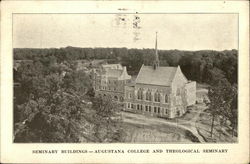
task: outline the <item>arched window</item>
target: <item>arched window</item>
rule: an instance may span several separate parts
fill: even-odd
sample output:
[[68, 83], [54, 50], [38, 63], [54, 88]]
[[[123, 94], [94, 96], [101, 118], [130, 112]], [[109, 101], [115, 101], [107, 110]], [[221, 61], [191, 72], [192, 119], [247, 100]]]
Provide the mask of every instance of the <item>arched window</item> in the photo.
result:
[[151, 101], [152, 100], [151, 91], [149, 89], [146, 93], [146, 100]]
[[140, 98], [142, 101], [143, 97], [143, 90], [140, 88], [138, 91], [137, 95], [138, 94], [137, 96], [139, 100]]
[[156, 91], [154, 97], [155, 101], [156, 102], [160, 102], [160, 94], [157, 90], [157, 93]]
[[115, 98], [113, 99], [118, 100], [118, 97], [116, 96], [113, 97]]
[[165, 98], [165, 103], [168, 103], [168, 95], [166, 93]]
[[155, 91], [154, 98], [155, 102], [157, 102], [158, 93], [156, 92]]
[[120, 101], [123, 101], [124, 100], [122, 96], [120, 97]]
[[152, 95], [150, 91], [149, 94], [149, 101], [152, 101]]

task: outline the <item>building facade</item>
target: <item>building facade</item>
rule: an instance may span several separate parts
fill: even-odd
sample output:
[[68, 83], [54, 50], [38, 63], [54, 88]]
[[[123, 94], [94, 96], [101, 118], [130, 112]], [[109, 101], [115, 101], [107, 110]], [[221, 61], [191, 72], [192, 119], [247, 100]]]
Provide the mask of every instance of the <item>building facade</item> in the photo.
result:
[[94, 71], [93, 76], [93, 87], [95, 91], [95, 95], [103, 97], [108, 96], [117, 101], [123, 102], [124, 100], [125, 91], [124, 91], [126, 83], [130, 83], [131, 77], [127, 73], [126, 67], [123, 67], [119, 64], [103, 64], [100, 69]]
[[94, 72], [93, 86], [95, 90], [95, 95], [104, 97], [109, 96], [113, 99], [124, 103], [124, 110], [126, 111], [159, 117], [169, 118], [173, 118], [181, 116], [186, 112], [188, 106], [192, 105], [196, 103], [196, 81], [190, 81], [186, 78], [182, 72], [180, 67], [163, 67], [159, 65], [159, 61], [157, 47], [157, 36], [156, 34], [155, 55], [155, 59], [152, 66], [148, 66], [142, 65], [135, 81], [131, 82], [131, 77], [127, 73], [126, 67], [123, 67], [119, 64], [108, 64], [102, 65], [101, 69]]
[[159, 66], [159, 61], [157, 49], [157, 37], [156, 35], [155, 56], [155, 60], [152, 66], [144, 66], [143, 64], [134, 83], [127, 84], [125, 87], [125, 97], [124, 101], [125, 105], [124, 110], [136, 113], [141, 113], [147, 115], [155, 116], [159, 117], [172, 118], [182, 116], [186, 111], [188, 106], [195, 104], [196, 100], [196, 82], [187, 80], [187, 79], [182, 72], [179, 66], [177, 67], [163, 67]]
[[178, 117], [184, 114], [188, 106], [195, 104], [196, 100], [196, 83], [194, 82], [188, 81], [181, 71], [180, 67], [158, 67], [155, 69], [151, 66], [146, 66], [142, 65], [141, 69], [134, 84], [126, 85], [125, 88], [125, 100], [124, 98], [125, 106], [125, 111], [128, 111], [136, 113], [140, 113], [154, 116], [170, 118]]

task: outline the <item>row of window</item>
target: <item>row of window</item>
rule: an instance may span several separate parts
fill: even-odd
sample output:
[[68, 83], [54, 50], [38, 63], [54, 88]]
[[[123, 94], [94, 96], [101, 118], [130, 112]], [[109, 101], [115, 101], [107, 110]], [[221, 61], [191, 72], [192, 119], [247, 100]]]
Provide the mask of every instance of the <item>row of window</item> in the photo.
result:
[[[109, 83], [107, 84], [113, 84], [117, 85], [119, 82], [123, 84], [125, 84], [131, 81], [129, 80], [115, 81], [116, 80], [110, 81], [112, 80], [108, 80], [108, 82], [104, 81], [103, 83], [105, 84]], [[101, 83], [101, 80], [96, 80], [100, 83]]]
[[117, 91], [117, 88], [115, 87], [109, 87], [103, 86], [99, 86], [99, 89], [102, 90], [108, 90], [112, 91], [110, 90]]
[[[136, 104], [138, 105], [131, 103], [127, 103], [127, 108], [132, 109], [136, 109], [142, 111], [145, 109], [145, 111], [151, 113], [151, 112], [158, 113], [158, 114], [161, 113], [161, 109], [164, 110], [164, 108], [158, 107], [147, 105], [145, 105], [145, 106], [141, 104]], [[166, 108], [165, 110], [165, 114], [168, 114], [168, 110]]]
[[[116, 96], [112, 97], [114, 100], [118, 100], [118, 96], [114, 95]], [[123, 97], [121, 95], [119, 99], [121, 101], [123, 101]], [[103, 97], [110, 96], [110, 95], [103, 94]], [[98, 94], [99, 97], [102, 97], [102, 94]]]
[[[161, 95], [158, 91], [154, 93], [154, 101], [157, 102], [161, 102]], [[137, 99], [142, 100], [144, 99], [143, 90], [141, 89], [139, 89], [137, 93]], [[149, 90], [146, 92], [146, 97], [144, 98], [148, 101], [152, 101], [152, 94]], [[165, 103], [168, 103], [168, 96], [166, 93], [165, 98]]]
[[[114, 83], [112, 84], [117, 84], [117, 81], [111, 81], [109, 79], [107, 83], [109, 84]], [[98, 80], [99, 83], [101, 83], [101, 80]], [[104, 84], [106, 84], [106, 81], [103, 81]]]

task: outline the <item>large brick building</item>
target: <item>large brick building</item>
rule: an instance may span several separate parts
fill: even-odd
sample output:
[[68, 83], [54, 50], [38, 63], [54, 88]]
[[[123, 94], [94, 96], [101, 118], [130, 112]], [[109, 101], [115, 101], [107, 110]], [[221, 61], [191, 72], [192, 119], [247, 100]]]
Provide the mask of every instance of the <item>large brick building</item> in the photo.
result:
[[155, 60], [152, 66], [148, 66], [142, 65], [138, 75], [134, 83], [129, 84], [125, 86], [125, 100], [124, 98], [125, 106], [125, 111], [127, 111], [161, 117], [171, 118], [178, 117], [182, 115], [186, 112], [187, 106], [195, 104], [196, 98], [196, 82], [192, 82], [187, 79], [182, 72], [179, 66], [177, 67], [163, 67], [159, 66], [159, 62], [157, 48], [157, 38], [156, 36], [155, 55]]
[[95, 71], [94, 74], [93, 86], [95, 91], [95, 95], [98, 96], [108, 96], [115, 100], [122, 102], [123, 102], [124, 98], [124, 93], [125, 85], [130, 82], [131, 76], [130, 77], [127, 73], [126, 67], [123, 67], [119, 64], [104, 64], [106, 65], [102, 65], [101, 68]]

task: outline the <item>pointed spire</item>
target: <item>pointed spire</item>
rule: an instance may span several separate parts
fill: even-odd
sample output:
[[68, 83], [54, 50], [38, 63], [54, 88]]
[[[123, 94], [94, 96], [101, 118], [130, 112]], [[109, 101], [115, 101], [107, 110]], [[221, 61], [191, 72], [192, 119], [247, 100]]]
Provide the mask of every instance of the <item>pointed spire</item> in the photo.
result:
[[155, 49], [155, 55], [154, 68], [155, 70], [158, 66], [159, 68], [159, 59], [158, 55], [157, 42], [157, 33], [156, 31], [156, 36]]

